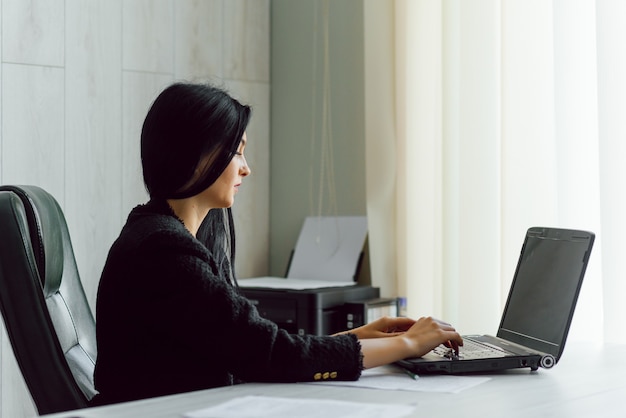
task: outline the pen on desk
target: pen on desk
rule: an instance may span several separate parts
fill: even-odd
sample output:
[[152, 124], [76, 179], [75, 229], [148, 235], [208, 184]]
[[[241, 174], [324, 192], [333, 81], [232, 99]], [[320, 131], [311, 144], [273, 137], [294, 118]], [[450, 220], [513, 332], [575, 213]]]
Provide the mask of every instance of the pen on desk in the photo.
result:
[[405, 369], [405, 373], [414, 380], [416, 380], [420, 377], [418, 375], [410, 371]]

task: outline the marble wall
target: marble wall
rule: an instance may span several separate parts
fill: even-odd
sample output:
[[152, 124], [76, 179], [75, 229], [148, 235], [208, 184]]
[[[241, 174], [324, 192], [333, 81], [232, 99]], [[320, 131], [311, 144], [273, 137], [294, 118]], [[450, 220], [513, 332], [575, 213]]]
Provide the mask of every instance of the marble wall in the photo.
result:
[[[161, 89], [174, 80], [211, 81], [226, 88], [243, 101], [253, 105], [253, 119], [248, 131], [249, 144], [246, 151], [253, 173], [244, 183], [234, 208], [238, 229], [237, 270], [241, 278], [268, 274], [269, 206], [270, 33], [270, 0], [0, 0], [0, 125], [0, 184], [34, 184], [45, 188], [57, 198], [66, 215], [80, 272], [90, 304], [94, 308], [99, 275], [109, 247], [119, 232], [129, 210], [146, 199], [139, 162], [139, 131], [148, 106]], [[14, 358], [5, 329], [0, 325], [0, 418], [33, 416], [35, 410]]]

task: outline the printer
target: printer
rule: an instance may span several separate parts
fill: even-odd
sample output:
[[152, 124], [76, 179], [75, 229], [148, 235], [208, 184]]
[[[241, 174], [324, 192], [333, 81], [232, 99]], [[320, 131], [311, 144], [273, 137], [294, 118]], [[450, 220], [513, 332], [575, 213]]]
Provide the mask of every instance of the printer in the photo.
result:
[[242, 288], [242, 293], [256, 305], [261, 316], [272, 321], [289, 333], [301, 335], [309, 334], [320, 335], [330, 335], [347, 329], [346, 320], [347, 313], [345, 307], [347, 302], [364, 301], [379, 297], [379, 289], [374, 287], [355, 284], [349, 287], [332, 287], [300, 290], [286, 289]]
[[377, 305], [376, 311], [382, 315], [397, 316], [397, 302], [395, 298], [381, 299], [379, 288], [371, 287], [367, 238], [367, 217], [309, 217], [305, 220], [289, 264], [286, 277], [262, 277], [239, 280], [240, 292], [256, 305], [260, 315], [272, 321], [290, 333], [299, 334], [327, 335], [357, 327], [375, 318], [362, 312], [372, 305]]

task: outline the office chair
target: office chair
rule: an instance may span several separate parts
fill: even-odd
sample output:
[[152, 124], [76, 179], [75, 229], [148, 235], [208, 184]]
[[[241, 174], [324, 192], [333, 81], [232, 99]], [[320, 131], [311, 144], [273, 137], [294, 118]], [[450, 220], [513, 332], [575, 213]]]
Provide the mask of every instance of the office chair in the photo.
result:
[[93, 382], [93, 372], [97, 354], [95, 334], [95, 321], [87, 301], [80, 279], [64, 215], [56, 200], [44, 190], [35, 186], [0, 186], [0, 309], [16, 359], [39, 414], [46, 414], [87, 407], [89, 401], [96, 393]]

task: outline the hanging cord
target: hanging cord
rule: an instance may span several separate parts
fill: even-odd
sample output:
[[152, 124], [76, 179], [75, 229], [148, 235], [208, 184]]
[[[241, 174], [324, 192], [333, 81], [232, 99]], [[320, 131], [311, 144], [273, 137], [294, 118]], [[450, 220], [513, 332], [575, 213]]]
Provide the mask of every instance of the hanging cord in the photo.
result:
[[[312, 105], [311, 150], [309, 189], [310, 197], [310, 212], [320, 218], [324, 215], [324, 191], [328, 192], [328, 214], [336, 217], [338, 213], [334, 166], [334, 145], [332, 129], [331, 92], [330, 61], [329, 28], [330, 12], [329, 14], [330, 0], [324, 0], [322, 4], [322, 21], [323, 51], [321, 121], [321, 125], [319, 145], [319, 179], [316, 210], [315, 207], [315, 199], [313, 195], [314, 185], [314, 169], [313, 164], [317, 139], [316, 120], [316, 113], [317, 61], [318, 13], [316, 9], [314, 21]], [[321, 224], [318, 224], [318, 232], [316, 241], [319, 245]], [[338, 224], [335, 231], [339, 232]]]
[[317, 134], [316, 128], [317, 126], [317, 114], [316, 110], [317, 92], [317, 59], [318, 39], [319, 33], [318, 4], [316, 1], [315, 6], [313, 27], [312, 64], [311, 99], [311, 115], [310, 140], [309, 163], [309, 185], [308, 189], [309, 193], [309, 214], [314, 214], [314, 181], [315, 175], [313, 161], [313, 157], [315, 154]]

